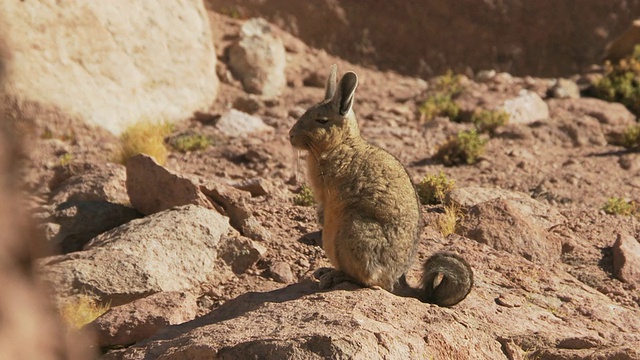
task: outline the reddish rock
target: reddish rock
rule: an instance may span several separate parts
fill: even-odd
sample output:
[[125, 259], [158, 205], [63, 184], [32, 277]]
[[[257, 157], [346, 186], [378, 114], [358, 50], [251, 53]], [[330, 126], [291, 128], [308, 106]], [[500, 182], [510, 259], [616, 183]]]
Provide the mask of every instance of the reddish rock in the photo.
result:
[[622, 281], [633, 284], [640, 289], [640, 243], [633, 236], [626, 234], [618, 234], [617, 239], [613, 246], [613, 264], [615, 276]]
[[80, 163], [74, 163], [67, 166], [63, 166], [56, 168], [56, 175], [49, 184], [52, 189], [51, 198], [51, 202], [56, 206], [68, 201], [102, 201], [120, 204], [127, 204], [129, 200], [127, 194], [125, 184], [126, 174], [124, 166], [118, 164], [108, 163], [102, 164]]
[[140, 154], [128, 159], [126, 166], [126, 187], [132, 206], [137, 210], [146, 215], [156, 213], [177, 206], [191, 204], [209, 208], [214, 208], [210, 201], [191, 180], [161, 166], [151, 156]]
[[87, 326], [95, 331], [98, 345], [103, 347], [121, 345], [129, 345], [152, 336], [167, 326], [181, 324], [196, 318], [197, 306], [196, 298], [193, 294], [182, 292], [160, 292], [126, 304], [112, 308]]
[[459, 232], [465, 236], [492, 247], [498, 250], [520, 255], [529, 260], [537, 263], [552, 264], [559, 260], [561, 252], [561, 243], [559, 238], [538, 225], [520, 210], [521, 205], [510, 200], [496, 199], [480, 203], [470, 208], [464, 218], [460, 226]]

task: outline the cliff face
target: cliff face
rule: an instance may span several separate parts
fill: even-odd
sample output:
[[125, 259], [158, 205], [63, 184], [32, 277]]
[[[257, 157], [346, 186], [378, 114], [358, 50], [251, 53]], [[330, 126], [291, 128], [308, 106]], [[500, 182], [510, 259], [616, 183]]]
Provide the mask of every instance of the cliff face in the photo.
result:
[[292, 0], [207, 0], [211, 9], [234, 16], [245, 17], [261, 16], [299, 37], [311, 46], [325, 49], [333, 54], [354, 62], [423, 77], [441, 73], [449, 68], [459, 72], [469, 69], [475, 71], [491, 68], [513, 74], [552, 77], [574, 74], [592, 64], [600, 62], [607, 42], [623, 31], [633, 19], [640, 16], [640, 0], [613, 0], [609, 1], [587, 0], [576, 3], [550, 0], [532, 1], [510, 0], [471, 0], [449, 1], [445, 0], [369, 1], [326, 0], [307, 2]]

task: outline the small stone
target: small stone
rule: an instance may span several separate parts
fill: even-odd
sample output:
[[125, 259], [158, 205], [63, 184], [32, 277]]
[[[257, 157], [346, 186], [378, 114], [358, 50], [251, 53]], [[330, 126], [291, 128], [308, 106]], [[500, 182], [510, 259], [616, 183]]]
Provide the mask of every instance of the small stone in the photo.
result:
[[273, 192], [273, 185], [267, 180], [263, 178], [250, 178], [252, 179], [243, 180], [239, 182], [233, 184], [232, 186], [238, 189], [249, 192], [253, 196], [262, 196], [267, 195]]
[[492, 69], [490, 70], [482, 70], [477, 73], [474, 79], [478, 82], [486, 82], [492, 79], [496, 76], [496, 71]]
[[285, 262], [279, 261], [273, 263], [269, 268], [270, 274], [273, 279], [278, 282], [288, 284], [286, 283], [291, 283], [295, 280], [289, 264]]
[[238, 110], [249, 114], [253, 114], [259, 111], [262, 107], [262, 103], [257, 99], [256, 99], [255, 95], [247, 95], [249, 96], [239, 97], [235, 100], [232, 107]]
[[523, 303], [522, 299], [516, 296], [509, 294], [500, 294], [495, 300], [498, 305], [510, 308], [519, 307], [521, 307]]

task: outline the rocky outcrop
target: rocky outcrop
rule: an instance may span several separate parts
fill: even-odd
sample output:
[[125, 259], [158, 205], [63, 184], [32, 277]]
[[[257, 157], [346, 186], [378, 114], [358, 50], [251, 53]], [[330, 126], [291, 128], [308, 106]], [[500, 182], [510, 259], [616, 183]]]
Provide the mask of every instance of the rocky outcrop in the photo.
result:
[[[601, 62], [607, 42], [623, 32], [640, 12], [640, 3], [623, 0], [600, 1], [590, 0], [577, 7], [572, 4], [550, 0], [531, 2], [505, 1], [480, 1], [468, 0], [452, 2], [446, 0], [430, 1], [427, 9], [421, 0], [404, 1], [402, 6], [389, 2], [364, 2], [325, 0], [308, 3], [294, 0], [207, 0], [214, 10], [232, 9], [246, 17], [260, 16], [290, 32], [312, 47], [323, 49], [350, 62], [424, 78], [453, 69], [457, 71], [495, 69], [518, 75], [544, 76], [548, 77], [572, 75], [592, 64]], [[567, 21], [568, 18], [581, 20], [575, 22]], [[327, 31], [327, 24], [331, 24], [331, 30]]]
[[330, 291], [318, 292], [315, 284], [306, 282], [271, 291], [245, 294], [230, 300], [207, 315], [182, 325], [166, 328], [154, 336], [125, 349], [108, 353], [103, 359], [143, 359], [154, 354], [161, 354], [168, 359], [215, 357], [225, 359], [258, 356], [280, 359], [360, 358], [365, 359], [518, 359], [526, 355], [563, 354], [564, 358], [576, 358], [589, 351], [589, 359], [605, 358], [612, 354], [635, 354], [634, 345], [639, 340], [639, 325], [633, 321], [638, 311], [612, 305], [607, 297], [586, 286], [559, 268], [536, 265], [520, 257], [502, 252], [460, 237], [455, 237], [454, 251], [463, 253], [475, 271], [477, 282], [469, 297], [451, 309], [421, 303], [415, 299], [399, 297], [382, 290], [364, 289], [349, 283], [343, 283]]
[[16, 117], [28, 116], [28, 108], [35, 104], [47, 111], [52, 109], [70, 117], [78, 117], [86, 121], [104, 127], [117, 135], [130, 123], [143, 119], [157, 119], [174, 120], [187, 118], [196, 110], [206, 109], [216, 97], [218, 82], [215, 70], [216, 61], [207, 14], [201, 0], [153, 2], [129, 1], [91, 2], [77, 0], [62, 2], [35, 1], [19, 2], [10, 1], [0, 3], [0, 17], [8, 47], [19, 61], [13, 62], [6, 80], [7, 97], [15, 100]]
[[[266, 357], [273, 359], [310, 359], [343, 358], [366, 359], [422, 359], [435, 358], [472, 359], [501, 358], [500, 343], [485, 334], [470, 335], [471, 330], [445, 310], [434, 307], [425, 307], [416, 300], [400, 298], [384, 291], [357, 289], [354, 285], [344, 284], [339, 290], [318, 294], [310, 285], [295, 285], [288, 288], [267, 293], [243, 295], [200, 319], [183, 325], [166, 329], [156, 337], [135, 345], [125, 351], [106, 355], [104, 359], [142, 359], [161, 348], [166, 359], [205, 358], [215, 355], [219, 359]], [[322, 311], [318, 312], [316, 304], [323, 303]], [[415, 313], [422, 314], [416, 322]], [[277, 319], [286, 319], [286, 325]], [[242, 332], [234, 331], [241, 328]]]

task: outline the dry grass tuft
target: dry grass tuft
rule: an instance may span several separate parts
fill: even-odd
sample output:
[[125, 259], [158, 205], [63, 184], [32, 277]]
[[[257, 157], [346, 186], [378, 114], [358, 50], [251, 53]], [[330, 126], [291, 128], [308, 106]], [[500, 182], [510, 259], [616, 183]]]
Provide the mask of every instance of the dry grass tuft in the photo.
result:
[[457, 205], [452, 204], [444, 206], [444, 214], [438, 218], [437, 224], [439, 232], [445, 237], [454, 233], [455, 233], [458, 225], [459, 219], [462, 214], [461, 209]]
[[110, 309], [110, 304], [101, 304], [89, 296], [84, 294], [76, 297], [62, 305], [60, 309], [61, 316], [70, 327], [74, 329], [79, 329], [96, 319]]
[[120, 137], [120, 150], [117, 156], [116, 161], [123, 164], [130, 158], [141, 153], [154, 157], [159, 164], [164, 165], [166, 162], [168, 151], [165, 145], [164, 138], [170, 134], [172, 130], [172, 125], [167, 122], [155, 122], [148, 120], [142, 120], [130, 126]]

